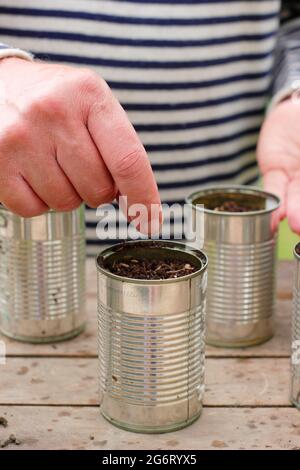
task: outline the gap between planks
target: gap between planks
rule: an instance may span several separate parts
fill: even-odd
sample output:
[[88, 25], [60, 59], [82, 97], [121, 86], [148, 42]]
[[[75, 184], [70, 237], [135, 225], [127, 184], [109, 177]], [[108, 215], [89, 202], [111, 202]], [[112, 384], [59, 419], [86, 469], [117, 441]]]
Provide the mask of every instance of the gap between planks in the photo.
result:
[[[12, 408], [16, 407], [21, 408], [19, 407], [50, 408], [59, 408], [63, 407], [72, 408], [99, 408], [101, 404], [77, 404], [61, 403], [57, 404], [25, 403], [16, 403], [14, 404], [0, 403], [0, 407], [8, 407]], [[230, 404], [226, 405], [220, 404], [205, 404], [202, 409], [264, 409], [291, 409], [295, 408], [292, 404], [288, 405], [275, 404], [269, 405], [236, 405]]]

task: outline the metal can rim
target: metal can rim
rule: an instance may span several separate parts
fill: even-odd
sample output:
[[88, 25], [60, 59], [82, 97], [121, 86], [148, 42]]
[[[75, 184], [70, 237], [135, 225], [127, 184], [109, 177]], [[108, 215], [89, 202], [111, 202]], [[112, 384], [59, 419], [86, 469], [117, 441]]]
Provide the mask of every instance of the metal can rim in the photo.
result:
[[[185, 252], [201, 261], [201, 267], [196, 271], [194, 273], [176, 278], [164, 279], [137, 279], [120, 276], [111, 272], [100, 265], [100, 259], [103, 260], [104, 256], [108, 256], [116, 252], [125, 243], [119, 243], [103, 250], [96, 256], [96, 267], [98, 271], [104, 274], [108, 277], [125, 282], [143, 285], [158, 285], [184, 281], [198, 276], [207, 270], [208, 262], [208, 257], [203, 251], [192, 247], [186, 244], [172, 241], [159, 240], [155, 240], [155, 243], [161, 244], [163, 248], [173, 249], [181, 252]], [[125, 245], [140, 244], [150, 244], [154, 242], [154, 240], [139, 240], [127, 241]]]
[[211, 192], [219, 190], [230, 191], [230, 190], [239, 192], [242, 194], [252, 194], [264, 196], [273, 200], [275, 204], [274, 203], [274, 207], [262, 210], [257, 211], [237, 212], [220, 212], [209, 209], [204, 208], [204, 212], [211, 215], [224, 217], [222, 216], [231, 217], [242, 217], [264, 215], [273, 212], [279, 208], [281, 202], [280, 198], [276, 195], [272, 193], [263, 190], [254, 186], [238, 185], [226, 185], [220, 185], [214, 186], [212, 185], [206, 186], [201, 190], [196, 191], [192, 193], [185, 198], [186, 203], [190, 204], [194, 209], [199, 210], [193, 203], [194, 199], [201, 194], [205, 194], [207, 192]]
[[299, 242], [295, 245], [294, 250], [294, 257], [298, 260], [300, 260], [300, 254], [297, 253], [297, 247], [299, 246], [300, 249], [300, 242]]

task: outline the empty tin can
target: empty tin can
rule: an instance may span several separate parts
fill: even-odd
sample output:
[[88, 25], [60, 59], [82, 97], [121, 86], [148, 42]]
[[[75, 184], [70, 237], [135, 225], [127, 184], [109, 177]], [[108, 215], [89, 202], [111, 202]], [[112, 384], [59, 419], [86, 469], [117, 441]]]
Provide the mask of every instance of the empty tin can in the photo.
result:
[[[159, 433], [180, 429], [195, 421], [201, 413], [204, 388], [204, 354], [205, 302], [207, 257], [200, 251], [192, 249], [180, 243], [160, 242], [141, 241], [126, 243], [126, 250], [120, 250], [120, 244], [104, 251], [97, 257], [98, 283], [99, 350], [100, 393], [101, 413], [112, 423], [122, 428], [136, 432]], [[126, 278], [111, 273], [108, 268], [117, 260], [124, 260], [133, 253], [135, 257], [162, 259], [179, 259], [197, 266], [197, 272], [176, 279], [146, 280]]]
[[50, 211], [42, 215], [30, 218], [24, 218], [14, 214], [0, 205], [0, 329], [3, 334], [18, 340], [37, 343], [52, 342], [73, 337], [83, 330], [85, 319], [84, 305], [85, 301], [85, 236], [84, 207], [68, 212], [58, 212]]
[[[275, 288], [276, 246], [277, 236], [271, 222], [272, 212], [278, 208], [280, 201], [276, 196], [253, 187], [243, 186], [223, 186], [221, 187], [207, 187], [190, 195], [186, 200], [193, 205], [194, 217], [197, 210], [204, 210], [204, 249], [209, 258], [208, 281], [206, 327], [206, 336], [208, 344], [224, 347], [245, 347], [261, 343], [271, 338], [273, 334], [273, 322], [275, 303]], [[225, 201], [229, 201], [240, 206], [247, 205], [248, 212], [226, 212], [214, 210]], [[196, 208], [197, 204], [204, 205], [204, 209], [200, 207]]]
[[292, 328], [292, 340], [291, 363], [291, 401], [296, 407], [300, 409], [300, 242], [296, 247], [294, 253], [296, 261], [295, 283], [294, 288], [293, 305]]

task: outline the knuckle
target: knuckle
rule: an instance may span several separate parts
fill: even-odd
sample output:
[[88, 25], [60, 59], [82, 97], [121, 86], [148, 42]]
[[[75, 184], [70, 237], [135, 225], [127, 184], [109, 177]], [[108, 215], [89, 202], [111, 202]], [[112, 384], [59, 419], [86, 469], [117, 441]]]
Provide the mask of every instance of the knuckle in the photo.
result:
[[113, 187], [109, 187], [105, 188], [95, 189], [91, 192], [90, 192], [86, 199], [87, 204], [91, 207], [94, 208], [98, 207], [99, 205], [104, 203], [113, 201], [115, 199], [116, 195], [116, 189]]
[[106, 81], [103, 78], [99, 77], [98, 78], [98, 91], [101, 95], [103, 97], [107, 97], [111, 98], [113, 95], [109, 86]]
[[140, 176], [143, 169], [143, 165], [142, 165], [144, 154], [144, 148], [139, 148], [119, 158], [116, 165], [114, 169], [114, 173], [123, 178], [128, 178], [128, 177], [132, 178]]
[[107, 84], [106, 86], [100, 87], [97, 95], [94, 96], [97, 98], [92, 104], [91, 107], [91, 111], [97, 115], [108, 114], [108, 112], [112, 109], [113, 95], [110, 90], [110, 89]]
[[80, 72], [77, 76], [77, 82], [80, 96], [85, 99], [88, 98], [88, 101], [94, 113], [101, 113], [106, 110], [110, 107], [113, 96], [109, 87], [105, 80], [92, 71], [88, 69]]

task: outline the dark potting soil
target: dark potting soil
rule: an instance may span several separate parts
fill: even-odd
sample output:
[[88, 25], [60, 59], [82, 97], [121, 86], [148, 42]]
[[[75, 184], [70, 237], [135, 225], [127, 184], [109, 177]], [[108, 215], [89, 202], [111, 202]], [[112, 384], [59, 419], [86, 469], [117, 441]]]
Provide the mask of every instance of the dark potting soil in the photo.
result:
[[113, 273], [120, 276], [135, 279], [156, 280], [177, 278], [191, 274], [198, 270], [198, 268], [190, 263], [186, 263], [181, 260], [171, 259], [165, 259], [161, 260], [157, 259], [137, 258], [131, 257], [126, 259], [126, 261], [115, 261], [109, 269]]
[[296, 253], [300, 256], [300, 243], [298, 243], [295, 249]]
[[243, 212], [257, 211], [261, 209], [261, 208], [257, 206], [257, 207], [242, 205], [233, 200], [229, 200], [225, 201], [220, 205], [214, 208], [215, 211], [222, 212], [230, 212], [235, 213], [240, 212], [245, 213]]

